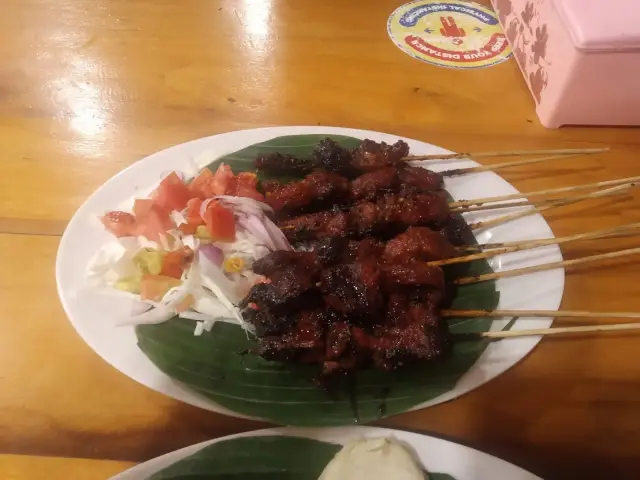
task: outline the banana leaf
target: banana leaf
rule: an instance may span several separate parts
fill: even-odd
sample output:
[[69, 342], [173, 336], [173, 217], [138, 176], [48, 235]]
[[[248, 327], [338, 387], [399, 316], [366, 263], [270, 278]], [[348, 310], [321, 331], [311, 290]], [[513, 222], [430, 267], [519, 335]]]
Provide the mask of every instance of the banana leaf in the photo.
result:
[[[215, 443], [186, 458], [181, 460], [151, 476], [149, 480], [271, 480], [317, 480], [326, 466], [342, 447], [341, 445], [304, 438], [283, 436], [261, 436], [234, 439]], [[449, 475], [429, 472], [427, 477], [431, 480], [456, 480]]]
[[[253, 348], [257, 343], [236, 324], [217, 322], [211, 331], [199, 336], [193, 336], [194, 322], [176, 317], [162, 324], [137, 326], [136, 331], [139, 347], [160, 370], [221, 405], [240, 414], [264, 419], [279, 424], [298, 426], [333, 426], [369, 422], [400, 413], [452, 390], [460, 378], [471, 368], [488, 345], [485, 339], [470, 340], [456, 343], [450, 356], [437, 362], [409, 367], [393, 372], [384, 372], [371, 369], [358, 372], [355, 381], [327, 392], [316, 385], [313, 380], [317, 372], [315, 367], [269, 362], [245, 352]], [[253, 170], [253, 161], [258, 154], [275, 151], [310, 158], [314, 146], [327, 135], [300, 135], [276, 138], [244, 149], [221, 158], [208, 167], [214, 170], [221, 161], [230, 165], [235, 172]], [[496, 309], [500, 296], [492, 280], [458, 287], [451, 309]], [[457, 334], [488, 331], [492, 323], [491, 318], [448, 318], [451, 332]], [[493, 272], [485, 259], [469, 263], [467, 274], [476, 275]], [[361, 140], [349, 137], [330, 136], [336, 141], [349, 148], [358, 146]]]

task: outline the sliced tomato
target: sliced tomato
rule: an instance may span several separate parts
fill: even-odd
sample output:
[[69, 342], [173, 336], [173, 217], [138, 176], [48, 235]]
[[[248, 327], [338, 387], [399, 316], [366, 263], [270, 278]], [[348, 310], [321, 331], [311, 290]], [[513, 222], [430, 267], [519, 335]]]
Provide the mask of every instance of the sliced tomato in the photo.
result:
[[173, 172], [163, 179], [158, 187], [152, 195], [153, 199], [157, 205], [170, 211], [176, 210], [181, 211], [186, 207], [188, 201], [196, 196], [175, 172]]
[[150, 211], [154, 209], [155, 204], [154, 200], [148, 199], [135, 199], [133, 209], [133, 214], [137, 217], [143, 217], [147, 215]]
[[193, 251], [187, 247], [174, 251], [167, 252], [164, 256], [162, 264], [162, 268], [160, 274], [169, 277], [180, 279], [184, 271], [188, 266], [193, 258]]
[[235, 195], [236, 187], [236, 178], [229, 166], [222, 163], [216, 171], [210, 184], [211, 190], [213, 195]]
[[214, 175], [212, 171], [205, 167], [199, 174], [188, 186], [191, 192], [204, 199], [210, 197], [214, 195], [211, 186], [212, 180], [214, 179]]
[[180, 285], [181, 281], [171, 277], [160, 275], [143, 275], [140, 285], [140, 294], [141, 300], [161, 301], [165, 294], [172, 288]]
[[213, 241], [234, 242], [236, 238], [236, 232], [235, 221], [233, 213], [230, 209], [226, 208], [217, 201], [213, 201], [209, 203], [204, 215], [204, 220], [208, 231]]
[[134, 212], [136, 212], [136, 234], [141, 235], [153, 241], [159, 241], [161, 235], [163, 235], [169, 230], [174, 228], [174, 224], [168, 212], [154, 203], [153, 201], [147, 200], [136, 200], [134, 207]]
[[256, 174], [249, 172], [240, 172], [237, 177], [237, 186], [236, 195], [242, 197], [251, 198], [260, 201], [264, 201], [264, 197], [257, 189], [258, 180]]
[[205, 224], [200, 212], [203, 201], [201, 198], [192, 198], [187, 204], [185, 215], [186, 223], [179, 225], [178, 228], [182, 233], [189, 235], [194, 235], [198, 227]]
[[108, 231], [118, 237], [122, 237], [135, 235], [136, 225], [136, 219], [132, 214], [121, 211], [111, 211], [101, 218], [101, 221]]
[[179, 225], [178, 228], [179, 231], [186, 235], [194, 235], [196, 232], [199, 226], [194, 224], [185, 223]]
[[204, 225], [204, 220], [203, 220], [200, 212], [203, 202], [203, 200], [199, 198], [195, 198], [190, 200], [187, 204], [186, 212], [185, 216], [188, 224]]

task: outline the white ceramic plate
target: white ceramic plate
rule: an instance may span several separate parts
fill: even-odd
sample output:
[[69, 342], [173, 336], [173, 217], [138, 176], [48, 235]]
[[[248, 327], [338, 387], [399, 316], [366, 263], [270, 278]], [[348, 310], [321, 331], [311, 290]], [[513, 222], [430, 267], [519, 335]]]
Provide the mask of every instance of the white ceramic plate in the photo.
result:
[[[221, 156], [272, 138], [287, 135], [320, 134], [335, 134], [395, 143], [399, 137], [370, 131], [327, 127], [275, 127], [232, 132], [196, 140], [158, 152], [134, 164], [105, 183], [76, 212], [62, 238], [57, 257], [56, 272], [58, 291], [65, 310], [73, 325], [86, 343], [115, 368], [137, 381], [157, 391], [195, 406], [235, 416], [242, 416], [223, 407], [172, 379], [158, 369], [137, 346], [134, 327], [114, 327], [114, 319], [130, 315], [131, 301], [119, 295], [110, 296], [87, 288], [86, 267], [93, 254], [101, 245], [110, 240], [110, 236], [97, 219], [107, 211], [127, 207], [135, 196], [145, 196], [168, 171], [185, 171], [193, 167], [194, 158], [205, 151]], [[501, 295], [499, 309], [524, 309], [557, 310], [561, 302], [564, 285], [564, 269], [557, 269], [500, 280], [496, 284]], [[478, 387], [510, 368], [529, 353], [539, 341], [539, 337], [524, 337], [492, 343], [477, 362], [460, 380], [454, 389], [415, 408], [422, 408], [447, 401]], [[517, 193], [516, 189], [496, 174], [486, 172], [451, 178], [446, 183], [447, 189], [456, 200]], [[482, 232], [478, 237], [480, 243], [554, 237], [543, 216], [535, 215], [522, 218]], [[563, 260], [557, 245], [495, 257], [491, 261], [492, 269], [499, 271]], [[412, 154], [451, 153], [441, 148], [415, 140], [404, 138], [410, 146]], [[523, 318], [517, 321], [512, 329], [547, 328], [552, 320]], [[472, 161], [429, 162], [429, 168], [436, 170], [478, 165]], [[492, 210], [491, 215], [477, 213], [469, 219], [489, 218], [514, 211]], [[505, 322], [494, 322], [493, 329], [500, 330]]]
[[272, 428], [230, 436], [197, 444], [167, 454], [134, 467], [112, 478], [111, 480], [142, 480], [186, 457], [194, 454], [203, 448], [214, 443], [244, 437], [267, 436], [287, 436], [304, 437], [331, 443], [342, 444], [364, 437], [391, 437], [410, 446], [417, 455], [422, 465], [427, 471], [445, 473], [459, 480], [540, 480], [538, 477], [503, 460], [462, 445], [425, 435], [390, 429], [366, 427], [341, 427], [320, 429]]

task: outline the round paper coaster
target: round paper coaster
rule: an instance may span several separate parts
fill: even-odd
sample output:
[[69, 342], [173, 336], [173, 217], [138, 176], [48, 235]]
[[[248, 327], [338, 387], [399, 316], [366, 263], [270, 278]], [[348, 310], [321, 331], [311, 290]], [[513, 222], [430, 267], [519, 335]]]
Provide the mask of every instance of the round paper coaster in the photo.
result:
[[511, 55], [511, 50], [495, 14], [492, 10], [475, 3], [458, 0], [451, 0], [444, 2], [429, 0], [418, 0], [406, 4], [395, 10], [388, 20], [387, 29], [390, 37], [401, 50], [415, 58], [435, 65], [452, 68], [478, 68], [491, 66], [507, 60]]

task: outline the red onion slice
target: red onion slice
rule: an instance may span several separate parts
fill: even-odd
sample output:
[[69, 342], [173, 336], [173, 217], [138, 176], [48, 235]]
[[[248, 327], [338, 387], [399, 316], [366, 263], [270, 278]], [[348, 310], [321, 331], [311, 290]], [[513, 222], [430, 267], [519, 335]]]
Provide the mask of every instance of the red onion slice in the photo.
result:
[[259, 242], [267, 247], [271, 251], [277, 250], [277, 248], [264, 224], [264, 220], [256, 215], [248, 215], [246, 218], [240, 217], [238, 220], [241, 225], [244, 228], [254, 235]]
[[263, 219], [264, 225], [270, 235], [277, 250], [286, 250], [291, 251], [293, 249], [283, 232], [266, 216]]
[[206, 256], [206, 258], [214, 264], [219, 267], [223, 264], [224, 258], [224, 254], [222, 250], [218, 247], [211, 244], [207, 244], [200, 247], [199, 251]]
[[258, 212], [262, 212], [273, 213], [273, 210], [268, 204], [247, 197], [243, 197], [224, 195], [219, 195], [214, 197], [214, 199], [218, 199], [225, 203], [231, 204], [237, 208], [235, 209], [242, 211], [247, 214], [250, 214]]

